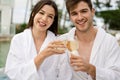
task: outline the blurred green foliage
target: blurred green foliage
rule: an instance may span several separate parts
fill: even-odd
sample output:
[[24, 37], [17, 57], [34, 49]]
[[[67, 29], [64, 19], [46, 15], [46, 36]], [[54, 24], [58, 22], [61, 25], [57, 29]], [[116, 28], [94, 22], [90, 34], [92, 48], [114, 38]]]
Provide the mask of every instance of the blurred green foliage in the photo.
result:
[[67, 32], [68, 32], [68, 30], [65, 26], [64, 28], [58, 27], [58, 34], [63, 34]]
[[[118, 30], [120, 30], [120, 1], [116, 1], [117, 7], [119, 7], [113, 10], [111, 8], [113, 5], [110, 3], [113, 1], [109, 0], [104, 0], [107, 1], [103, 3], [103, 1], [97, 0], [95, 0], [94, 5], [95, 5], [98, 10], [99, 8], [99, 11], [96, 11], [96, 16], [99, 17], [103, 18], [104, 19], [104, 23], [107, 24], [109, 24], [109, 29]], [[107, 8], [107, 10], [103, 11], [102, 12], [102, 8]]]
[[120, 30], [120, 9], [116, 10], [110, 10], [98, 12], [96, 12], [96, 14], [98, 17], [102, 17], [104, 19], [104, 23], [107, 24], [109, 24], [109, 29], [118, 30]]
[[16, 26], [16, 34], [24, 31], [24, 29], [26, 29], [27, 24], [25, 23], [21, 24], [20, 24]]

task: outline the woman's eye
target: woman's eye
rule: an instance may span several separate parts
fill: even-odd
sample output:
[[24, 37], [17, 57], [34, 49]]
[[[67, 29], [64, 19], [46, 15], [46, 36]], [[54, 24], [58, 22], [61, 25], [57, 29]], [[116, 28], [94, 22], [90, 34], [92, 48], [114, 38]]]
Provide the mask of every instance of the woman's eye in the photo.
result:
[[43, 12], [39, 12], [39, 14], [45, 14]]
[[52, 19], [53, 19], [53, 16], [47, 16]]

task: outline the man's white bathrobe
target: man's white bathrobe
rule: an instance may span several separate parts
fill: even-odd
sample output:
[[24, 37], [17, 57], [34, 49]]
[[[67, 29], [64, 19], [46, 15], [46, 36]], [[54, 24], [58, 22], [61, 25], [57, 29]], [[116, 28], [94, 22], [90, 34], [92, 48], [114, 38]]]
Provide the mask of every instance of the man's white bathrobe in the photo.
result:
[[[37, 53], [34, 42], [32, 34], [31, 29], [27, 29], [23, 32], [15, 35], [12, 40], [11, 43], [10, 49], [8, 54], [5, 68], [5, 72], [11, 80], [57, 80], [57, 77], [59, 77], [58, 63], [59, 59], [58, 56], [60, 55], [55, 55], [51, 56], [46, 59], [45, 60], [41, 65], [39, 69], [40, 70], [36, 70], [36, 65], [35, 67], [34, 59], [37, 54]], [[48, 31], [47, 34], [47, 36], [44, 42], [41, 47], [40, 51], [41, 51], [47, 46], [49, 42], [55, 40], [56, 38], [56, 36], [50, 31]], [[63, 70], [62, 75], [66, 75], [67, 76], [61, 76], [61, 79], [64, 80], [70, 80], [70, 79], [72, 75], [69, 70], [70, 69], [63, 68], [65, 69], [61, 69]], [[65, 74], [68, 74], [68, 77], [67, 75]]]
[[[107, 33], [101, 28], [98, 28], [98, 31], [96, 36], [94, 42], [92, 49], [92, 50], [89, 63], [90, 63], [96, 66], [96, 80], [120, 80], [120, 48], [117, 41], [114, 37]], [[85, 74], [87, 73], [81, 72], [79, 72], [75, 73], [72, 69], [73, 75], [73, 76], [71, 80], [91, 80], [91, 79], [90, 75]], [[68, 32], [69, 33], [64, 34], [59, 37], [60, 38], [64, 40], [69, 40], [74, 38], [75, 32], [75, 28], [73, 28], [73, 29]], [[62, 68], [62, 64], [65, 68], [65, 63], [67, 63], [64, 59], [69, 57], [65, 56], [65, 53], [64, 55], [65, 57], [63, 57], [62, 55], [61, 62], [61, 66]], [[62, 63], [63, 61], [64, 63]]]

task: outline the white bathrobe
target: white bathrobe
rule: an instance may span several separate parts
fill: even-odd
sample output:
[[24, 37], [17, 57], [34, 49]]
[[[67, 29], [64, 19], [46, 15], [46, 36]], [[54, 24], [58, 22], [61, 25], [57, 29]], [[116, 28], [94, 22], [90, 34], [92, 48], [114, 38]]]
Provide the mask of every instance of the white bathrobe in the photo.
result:
[[[10, 49], [8, 54], [5, 68], [5, 72], [11, 80], [57, 80], [57, 76], [59, 79], [59, 71], [58, 67], [59, 55], [55, 55], [51, 56], [46, 59], [45, 60], [41, 65], [38, 71], [36, 69], [35, 62], [34, 64], [34, 59], [37, 54], [37, 53], [33, 39], [33, 38], [32, 34], [31, 29], [27, 29], [23, 32], [15, 35], [12, 40], [11, 43]], [[40, 51], [41, 51], [46, 47], [49, 42], [55, 40], [56, 38], [56, 36], [50, 31], [48, 31], [47, 34], [47, 36], [44, 42], [41, 47]], [[68, 70], [64, 68], [62, 73], [64, 75], [67, 73], [68, 73], [68, 76], [62, 76], [61, 77], [62, 80], [70, 80], [70, 79], [72, 75], [69, 71], [70, 70]]]
[[[102, 28], [98, 28], [98, 31], [96, 36], [94, 42], [92, 49], [92, 50], [90, 58], [90, 62], [88, 62], [96, 66], [96, 80], [120, 80], [120, 48], [116, 39], [117, 38], [115, 38], [109, 34], [105, 32]], [[73, 75], [72, 79], [69, 80], [92, 80], [90, 76], [91, 75], [88, 75], [84, 72], [77, 72], [77, 73], [73, 70], [72, 69]], [[74, 38], [75, 32], [75, 28], [73, 28], [73, 29], [68, 32], [69, 33], [64, 34], [59, 37], [60, 38], [64, 40], [69, 40]], [[65, 60], [65, 56], [67, 58], [69, 57], [64, 54], [62, 57], [64, 56], [63, 60], [61, 57], [61, 64], [62, 62], [61, 66], [61, 68], [63, 64], [64, 68], [66, 64], [65, 63], [67, 63], [67, 59], [66, 62], [65, 62], [64, 58]], [[64, 63], [62, 63], [63, 61]], [[62, 74], [62, 71], [61, 72]]]

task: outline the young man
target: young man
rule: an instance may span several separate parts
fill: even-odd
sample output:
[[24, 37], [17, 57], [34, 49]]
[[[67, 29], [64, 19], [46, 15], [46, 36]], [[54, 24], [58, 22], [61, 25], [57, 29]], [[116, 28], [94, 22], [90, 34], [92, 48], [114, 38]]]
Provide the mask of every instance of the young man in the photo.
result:
[[61, 36], [60, 37], [65, 39], [68, 40], [72, 38], [78, 40], [79, 46], [78, 50], [79, 56], [77, 55], [71, 54], [70, 60], [70, 64], [72, 73], [72, 79], [70, 80], [120, 80], [120, 62], [119, 64], [120, 58], [120, 49], [116, 39], [114, 37], [107, 33], [101, 28], [94, 27], [93, 22], [93, 17], [95, 13], [95, 11], [92, 7], [92, 4], [90, 0], [66, 0], [66, 7], [68, 11], [70, 19], [73, 23], [75, 27], [76, 28], [71, 29], [68, 33], [64, 34]]

